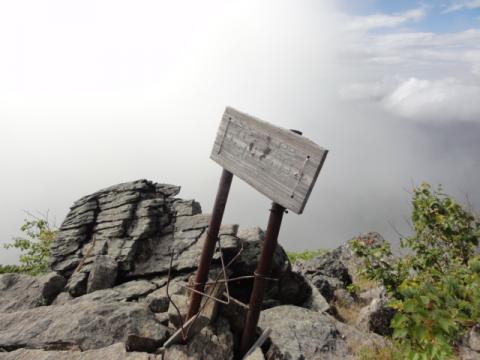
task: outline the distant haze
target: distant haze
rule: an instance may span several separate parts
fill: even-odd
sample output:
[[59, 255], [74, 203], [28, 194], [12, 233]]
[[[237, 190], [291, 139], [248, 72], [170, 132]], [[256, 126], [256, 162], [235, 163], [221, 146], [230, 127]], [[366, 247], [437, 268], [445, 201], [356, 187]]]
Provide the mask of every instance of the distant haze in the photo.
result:
[[[410, 190], [422, 181], [445, 184], [445, 191], [464, 201], [466, 197], [477, 211], [480, 206], [480, 33], [478, 27], [442, 32], [415, 29], [433, 10], [420, 5], [394, 13], [355, 14], [344, 1], [207, 1], [161, 1], [5, 2], [0, 5], [0, 155], [1, 174], [0, 243], [8, 242], [17, 234], [25, 216], [21, 209], [47, 211], [60, 224], [74, 200], [110, 185], [141, 178], [183, 186], [179, 197], [198, 199], [206, 214], [211, 211], [221, 169], [208, 158], [225, 105], [229, 105], [283, 127], [296, 129], [330, 151], [303, 215], [285, 215], [279, 242], [290, 250], [334, 247], [362, 231], [378, 231], [393, 243], [399, 240], [395, 230], [408, 235]], [[266, 227], [270, 201], [242, 182], [234, 179], [224, 222]], [[1, 249], [0, 263], [15, 263], [18, 254]]]

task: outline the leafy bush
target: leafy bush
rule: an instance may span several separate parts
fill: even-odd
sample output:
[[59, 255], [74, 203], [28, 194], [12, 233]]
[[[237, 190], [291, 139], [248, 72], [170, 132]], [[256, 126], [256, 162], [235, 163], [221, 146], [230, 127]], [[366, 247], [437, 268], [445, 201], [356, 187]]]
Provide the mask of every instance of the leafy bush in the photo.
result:
[[12, 243], [3, 246], [8, 249], [11, 248], [19, 249], [21, 253], [19, 260], [20, 265], [6, 265], [0, 266], [0, 273], [14, 272], [21, 273], [26, 273], [32, 275], [37, 275], [46, 272], [48, 268], [48, 261], [50, 253], [50, 247], [53, 241], [55, 235], [56, 229], [49, 224], [48, 218], [42, 219], [34, 217], [30, 219], [26, 219], [24, 223], [20, 228], [24, 236], [14, 238]]
[[480, 238], [480, 222], [452, 198], [443, 193], [441, 186], [434, 190], [427, 184], [423, 184], [414, 190], [412, 202], [412, 223], [416, 234], [401, 240], [401, 247], [408, 250], [408, 254], [391, 261], [392, 253], [389, 245], [371, 245], [357, 240], [352, 242], [353, 251], [365, 260], [365, 267], [362, 272], [364, 276], [382, 283], [392, 298], [390, 305], [398, 311], [390, 324], [393, 329], [393, 337], [406, 359], [447, 359], [452, 357], [455, 347], [463, 333], [476, 323], [480, 322], [480, 256], [474, 254]]

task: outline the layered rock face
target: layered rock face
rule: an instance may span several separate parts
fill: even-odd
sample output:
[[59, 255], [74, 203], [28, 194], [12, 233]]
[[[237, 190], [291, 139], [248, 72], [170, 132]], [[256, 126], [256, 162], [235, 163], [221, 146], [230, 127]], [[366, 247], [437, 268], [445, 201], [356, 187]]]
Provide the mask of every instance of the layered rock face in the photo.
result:
[[[209, 294], [222, 302], [204, 297], [200, 313], [190, 330], [188, 343], [181, 342], [181, 329], [188, 303], [189, 291], [207, 230], [210, 216], [202, 214], [199, 202], [177, 198], [180, 187], [139, 180], [113, 186], [82, 198], [73, 204], [56, 237], [51, 252], [51, 272], [39, 277], [14, 274], [0, 275], [0, 360], [128, 359], [137, 360], [183, 359], [188, 360], [232, 360], [239, 355], [238, 349], [253, 282], [252, 276], [256, 268], [263, 242], [263, 232], [260, 228], [242, 229], [235, 225], [222, 225], [219, 236], [222, 252], [216, 249], [210, 272], [210, 280], [221, 280], [207, 286]], [[375, 285], [360, 293], [352, 294], [347, 290], [361, 264], [347, 244], [316, 258], [291, 264], [281, 245], [276, 249], [258, 331], [271, 330], [268, 340], [247, 359], [260, 360], [355, 359], [358, 349], [380, 349], [388, 344], [388, 340], [380, 335], [389, 335], [392, 310], [386, 306], [385, 290]], [[478, 355], [478, 328], [467, 335], [462, 353], [465, 359]], [[231, 278], [242, 278], [224, 285], [220, 262], [221, 253], [225, 263], [231, 262], [225, 273]], [[384, 241], [377, 233], [362, 234], [361, 239], [369, 243]], [[355, 319], [348, 319], [345, 307], [353, 309]]]
[[[165, 273], [169, 270], [171, 253], [173, 252], [173, 269], [178, 271], [195, 269], [199, 251], [198, 242], [208, 225], [209, 216], [201, 215], [200, 205], [194, 201], [186, 201], [175, 198], [181, 188], [176, 186], [154, 183], [144, 180], [140, 180], [111, 187], [82, 198], [75, 202], [63, 223], [52, 247], [51, 269], [68, 278], [67, 290], [75, 297], [100, 287], [106, 287], [127, 278]], [[225, 235], [235, 235], [236, 228], [232, 228], [225, 230]], [[101, 276], [112, 283], [103, 286]]]
[[[188, 297], [186, 286], [196, 268], [210, 217], [202, 214], [200, 204], [193, 200], [185, 200], [175, 197], [181, 188], [172, 185], [156, 184], [145, 179], [113, 186], [84, 197], [74, 203], [62, 224], [52, 246], [50, 264], [52, 272], [41, 277], [13, 274], [0, 275], [0, 358], [16, 354], [24, 358], [65, 356], [64, 350], [85, 352], [91, 356], [98, 350], [125, 349], [129, 351], [155, 352], [176, 329], [167, 326], [171, 320], [167, 314], [172, 307], [169, 298], [182, 297], [183, 303]], [[219, 238], [225, 263], [238, 256], [227, 272], [230, 277], [252, 275], [261, 250], [263, 231], [258, 228], [238, 230], [238, 225], [222, 225]], [[284, 250], [279, 246], [276, 253], [272, 274], [277, 280], [270, 285], [266, 306], [295, 302], [308, 297], [304, 283], [296, 281]], [[220, 316], [216, 321], [212, 312], [209, 326], [202, 331], [199, 339], [185, 347], [179, 344], [164, 353], [167, 358], [189, 357], [189, 352], [204, 351], [201, 338], [222, 340], [214, 346], [223, 351], [216, 358], [231, 358], [234, 352], [233, 335], [225, 334], [230, 327], [229, 322]], [[231, 291], [248, 300], [253, 279], [249, 278], [231, 286]], [[210, 272], [220, 274], [220, 250], [216, 250]], [[170, 295], [167, 294], [167, 273], [171, 270]], [[124, 344], [120, 348], [112, 344]]]

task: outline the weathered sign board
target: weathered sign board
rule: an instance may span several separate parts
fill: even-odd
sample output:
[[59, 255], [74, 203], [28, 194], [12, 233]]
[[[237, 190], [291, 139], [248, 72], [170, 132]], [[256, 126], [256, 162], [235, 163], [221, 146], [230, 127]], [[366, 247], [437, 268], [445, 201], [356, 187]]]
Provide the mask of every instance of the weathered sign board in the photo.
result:
[[227, 106], [223, 115], [212, 151], [211, 158], [225, 169], [242, 179], [257, 190], [278, 204], [298, 214], [302, 214], [328, 152], [307, 138], [289, 130], [278, 127]]

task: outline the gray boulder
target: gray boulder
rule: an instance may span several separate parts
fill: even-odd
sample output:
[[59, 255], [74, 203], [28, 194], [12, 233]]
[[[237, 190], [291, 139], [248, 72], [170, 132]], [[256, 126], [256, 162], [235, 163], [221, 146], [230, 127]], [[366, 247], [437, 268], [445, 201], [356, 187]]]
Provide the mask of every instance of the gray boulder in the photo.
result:
[[263, 353], [261, 349], [262, 348], [256, 348], [255, 351], [246, 357], [245, 360], [265, 360], [264, 354]]
[[[207, 230], [210, 217], [209, 215], [195, 214], [197, 215], [177, 217], [174, 221], [174, 232], [163, 236], [154, 243], [150, 243], [146, 249], [147, 253], [143, 256], [143, 252], [134, 259], [134, 269], [127, 275], [136, 277], [154, 274], [166, 274], [170, 266], [170, 262], [173, 252], [172, 270], [177, 273], [186, 272], [191, 272], [196, 269], [206, 235]], [[235, 236], [238, 228], [236, 225], [225, 225], [221, 227], [219, 235], [224, 253], [225, 259], [227, 263], [238, 250], [239, 244]], [[218, 266], [219, 262], [219, 251], [214, 254], [212, 266]]]
[[[303, 276], [292, 271], [291, 265], [287, 255], [281, 246], [277, 244], [272, 261], [271, 271], [269, 275], [270, 279], [267, 284], [267, 290], [264, 302], [263, 307], [266, 308], [282, 304], [292, 304], [299, 305], [305, 302], [311, 296], [311, 289], [306, 280]], [[255, 272], [261, 252], [264, 238], [264, 233], [259, 227], [245, 229], [239, 229], [237, 236], [242, 242], [243, 246], [243, 250], [240, 255], [231, 266], [231, 277], [251, 276]], [[243, 302], [248, 303], [254, 279], [250, 279], [234, 282], [230, 284], [231, 292], [233, 296]]]
[[[177, 329], [181, 327], [185, 320], [188, 311], [189, 303], [189, 295], [185, 293], [186, 294], [175, 294], [171, 295], [172, 302], [169, 303], [168, 310], [169, 321], [170, 325]], [[200, 306], [200, 316], [196, 322], [204, 324], [202, 325], [194, 326], [199, 330], [209, 323], [215, 320], [218, 312], [219, 303], [208, 297], [203, 297]], [[222, 283], [215, 285], [206, 285], [204, 292], [213, 298], [219, 298], [224, 291], [224, 287]]]
[[383, 298], [376, 298], [367, 306], [361, 309], [355, 324], [360, 330], [370, 331], [383, 336], [392, 336], [393, 330], [389, 325], [395, 314], [395, 310], [387, 306], [387, 300]]
[[338, 259], [338, 255], [334, 255], [330, 252], [318, 256], [310, 260], [296, 261], [293, 267], [293, 271], [298, 272], [308, 280], [310, 284], [316, 287], [321, 294], [328, 302], [332, 302], [334, 299], [334, 293], [336, 289], [344, 288], [351, 283], [351, 278], [345, 265]]
[[212, 324], [204, 328], [185, 345], [174, 345], [167, 348], [164, 354], [163, 360], [232, 360], [234, 355], [233, 351], [234, 347], [234, 340], [228, 322], [224, 319], [220, 317]]
[[[239, 230], [237, 235], [243, 242], [243, 251], [232, 265], [231, 269], [236, 276], [252, 275], [256, 269], [264, 238], [264, 231], [258, 227], [253, 228], [243, 229]], [[285, 252], [281, 246], [277, 244], [272, 262], [271, 275], [272, 277], [277, 278], [291, 269], [291, 265]]]
[[264, 330], [269, 328], [273, 329], [270, 338], [272, 343], [266, 357], [269, 359], [286, 359], [293, 360], [316, 359], [343, 359], [348, 358], [349, 354], [348, 348], [340, 333], [336, 327], [334, 321], [326, 315], [306, 309], [294, 306], [285, 305], [263, 311], [260, 316], [259, 326]]
[[[363, 260], [357, 257], [351, 248], [351, 240], [347, 243], [327, 253], [318, 256], [312, 259], [304, 261], [297, 261], [294, 265], [293, 270], [300, 273], [308, 279], [320, 292], [328, 302], [333, 302], [336, 298], [335, 293], [339, 294], [349, 285], [352, 283], [352, 279], [358, 275], [359, 270], [363, 265]], [[370, 232], [354, 238], [364, 243], [369, 246], [377, 246], [386, 243], [381, 235], [374, 232]], [[385, 259], [388, 261], [393, 259]]]
[[463, 341], [464, 345], [471, 349], [472, 350], [480, 353], [480, 324], [478, 324], [474, 326], [465, 334]]
[[380, 298], [384, 298], [387, 296], [385, 288], [383, 286], [379, 286], [364, 291], [359, 294], [358, 294], [357, 298], [358, 302], [365, 305], [369, 305], [374, 299]]
[[81, 271], [79, 272], [74, 272], [70, 277], [67, 282], [66, 289], [70, 295], [74, 297], [79, 296], [80, 296], [86, 293], [87, 289], [88, 276], [89, 276], [88, 272]]
[[147, 353], [135, 352], [127, 352], [124, 343], [118, 343], [104, 348], [84, 351], [48, 351], [37, 349], [21, 349], [6, 353], [0, 353], [0, 360], [96, 360], [100, 359], [105, 360], [161, 360], [161, 356], [159, 356]]
[[40, 306], [49, 305], [64, 288], [66, 281], [63, 277], [55, 273], [51, 273], [41, 276], [36, 277], [27, 275], [11, 273], [0, 275], [0, 312], [4, 313], [30, 309]]
[[12, 351], [19, 348], [34, 348], [59, 350], [76, 348], [82, 350], [96, 349], [108, 346], [118, 342], [124, 343], [129, 350], [152, 351], [163, 344], [168, 334], [167, 328], [156, 321], [154, 316], [145, 304], [135, 303], [113, 303], [82, 302], [75, 304], [69, 304], [58, 306], [46, 306], [18, 312], [5, 314], [0, 314], [0, 348]]
[[238, 339], [242, 334], [245, 322], [248, 309], [248, 305], [241, 302], [234, 298], [230, 298], [230, 302], [227, 304], [219, 304], [219, 315], [224, 318], [228, 320], [232, 331]]
[[163, 287], [151, 293], [147, 296], [145, 300], [149, 307], [152, 312], [157, 313], [167, 312], [170, 304], [169, 299], [167, 295], [166, 287]]
[[89, 274], [87, 284], [87, 293], [89, 293], [98, 290], [105, 289], [113, 287], [116, 281], [117, 277], [118, 269], [118, 265], [114, 258], [110, 256], [106, 255], [100, 255], [95, 258], [93, 264], [92, 269]]
[[330, 306], [328, 302], [325, 298], [320, 292], [319, 289], [307, 280], [307, 282], [309, 285], [311, 289], [311, 293], [310, 295], [301, 306], [308, 309], [319, 312], [326, 312], [330, 310]]
[[355, 349], [366, 348], [381, 349], [389, 344], [383, 337], [373, 333], [362, 331], [350, 325], [338, 321], [328, 314], [324, 314], [293, 306], [280, 306], [261, 312], [259, 326], [264, 330], [271, 327], [272, 331], [270, 336], [271, 344], [266, 355], [266, 359], [277, 360], [304, 360], [308, 359], [317, 360], [356, 359]]
[[356, 302], [356, 296], [354, 297], [351, 293], [346, 290], [342, 288], [341, 288], [334, 290], [334, 294], [335, 304], [344, 307], [351, 307], [355, 306]]
[[[170, 305], [169, 299], [167, 295], [167, 279], [157, 279], [159, 278], [150, 280], [152, 283], [158, 286], [158, 289], [152, 292], [149, 292], [147, 296], [143, 300], [149, 307], [152, 312], [157, 313], [167, 312]], [[170, 295], [186, 295], [187, 293], [186, 286], [188, 285], [187, 281], [190, 276], [179, 276], [170, 280], [168, 287], [168, 291]]]
[[58, 295], [52, 303], [51, 305], [62, 305], [73, 299], [69, 292], [63, 292], [59, 294]]
[[334, 250], [321, 255], [317, 256], [312, 259], [301, 262], [296, 262], [294, 270], [298, 271], [305, 275], [307, 278], [312, 279], [317, 275], [321, 275], [335, 279], [339, 281], [344, 286], [351, 284], [352, 280], [347, 268], [341, 260], [341, 253]]
[[[79, 297], [67, 299], [62, 303], [76, 304], [82, 302], [101, 302], [105, 303], [116, 302], [126, 302], [135, 301], [143, 298], [157, 289], [155, 284], [147, 280], [133, 280], [114, 287], [109, 289], [98, 290]], [[56, 304], [60, 304], [60, 302], [56, 300]]]
[[360, 330], [354, 326], [332, 319], [334, 322], [336, 327], [347, 344], [350, 349], [353, 355], [358, 355], [354, 352], [363, 348], [380, 350], [386, 347], [391, 345], [386, 338], [374, 333]]
[[458, 351], [458, 358], [461, 360], [478, 360], [480, 357], [480, 353], [473, 350], [466, 346], [459, 346]]
[[335, 291], [338, 289], [343, 289], [345, 284], [336, 278], [320, 274], [310, 274], [305, 276], [310, 279], [311, 283], [317, 288], [322, 295], [328, 302], [332, 302], [335, 298]]
[[278, 282], [278, 292], [275, 297], [279, 300], [281, 304], [285, 304], [300, 305], [304, 303], [307, 299], [311, 297], [312, 293], [312, 288], [304, 277], [300, 274], [290, 271], [281, 276]]

